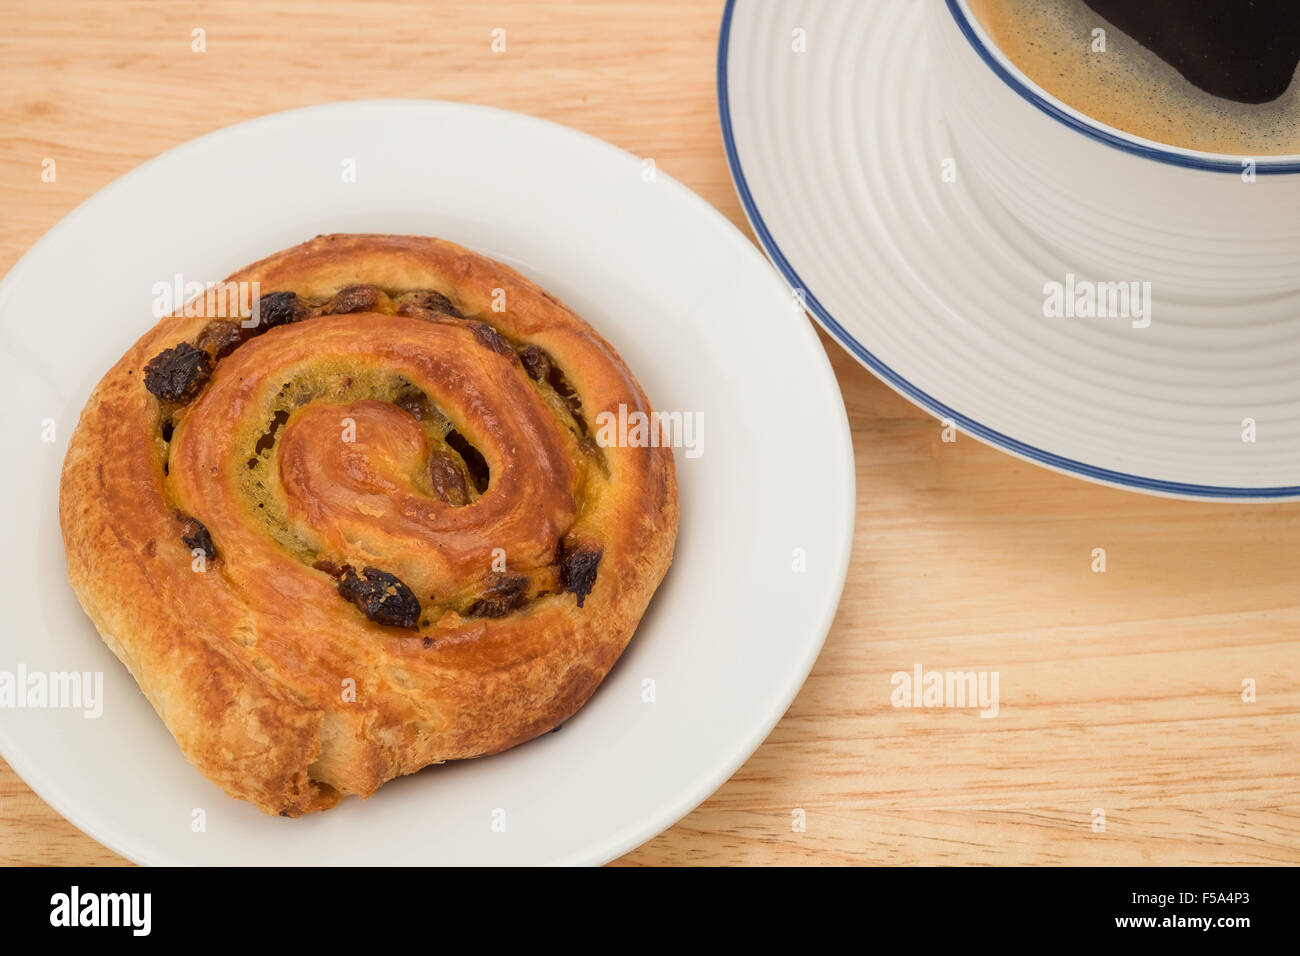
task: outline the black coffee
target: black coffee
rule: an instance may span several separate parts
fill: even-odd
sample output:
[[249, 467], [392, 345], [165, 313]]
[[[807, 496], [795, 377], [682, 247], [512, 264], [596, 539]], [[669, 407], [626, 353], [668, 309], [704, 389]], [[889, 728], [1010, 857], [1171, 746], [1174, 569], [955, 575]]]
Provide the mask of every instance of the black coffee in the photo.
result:
[[1278, 99], [1292, 83], [1300, 57], [1300, 5], [1294, 0], [1144, 0], [1084, 0], [1089, 7], [1165, 61], [1196, 87], [1217, 97], [1253, 105]]
[[1058, 98], [1096, 120], [1146, 138], [1188, 148], [1241, 155], [1300, 154], [1300, 83], [1295, 82], [1300, 56], [1300, 0], [969, 0], [970, 8], [998, 47], [1032, 80]]

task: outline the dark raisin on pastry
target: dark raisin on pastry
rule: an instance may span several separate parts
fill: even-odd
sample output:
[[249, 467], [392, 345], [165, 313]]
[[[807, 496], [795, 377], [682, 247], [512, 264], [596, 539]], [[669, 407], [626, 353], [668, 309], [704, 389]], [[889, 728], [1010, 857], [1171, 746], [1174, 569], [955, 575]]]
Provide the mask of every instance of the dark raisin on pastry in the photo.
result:
[[486, 580], [486, 587], [481, 596], [470, 605], [464, 614], [469, 617], [502, 617], [525, 605], [529, 599], [526, 590], [529, 581], [526, 576], [501, 573], [495, 573]]
[[252, 327], [260, 332], [296, 321], [307, 314], [307, 309], [299, 300], [297, 294], [291, 291], [278, 291], [259, 296], [253, 313], [258, 322]]
[[201, 550], [209, 560], [216, 558], [216, 550], [209, 532], [205, 526], [196, 519], [186, 516], [181, 517], [182, 528], [181, 541], [191, 550]]
[[431, 416], [431, 406], [428, 398], [424, 393], [417, 390], [401, 393], [394, 401], [394, 404], [408, 413], [418, 421], [423, 421]]
[[197, 341], [198, 347], [208, 351], [214, 359], [221, 359], [235, 350], [243, 340], [242, 331], [238, 323], [230, 320], [213, 320], [205, 326]]
[[536, 345], [527, 345], [519, 351], [519, 357], [529, 377], [538, 382], [547, 380], [551, 369], [551, 362], [548, 354]]
[[561, 583], [566, 591], [575, 594], [579, 609], [583, 606], [586, 597], [594, 586], [597, 575], [597, 569], [603, 554], [603, 549], [581, 544], [569, 545], [561, 538], [557, 543], [557, 551], [556, 555]]
[[471, 330], [476, 340], [487, 348], [500, 354], [515, 357], [515, 352], [509, 341], [498, 331], [492, 326], [486, 323], [476, 322], [471, 325]]
[[421, 609], [420, 603], [410, 588], [394, 575], [373, 567], [365, 566], [359, 575], [351, 566], [345, 568], [337, 586], [338, 594], [355, 605], [371, 620], [380, 624], [417, 630]]
[[482, 494], [487, 491], [490, 480], [490, 474], [489, 467], [484, 456], [457, 431], [453, 429], [444, 437], [447, 444], [459, 454], [465, 463], [477, 491]]
[[548, 363], [547, 376], [547, 381], [559, 396], [563, 399], [571, 414], [581, 434], [585, 436], [588, 432], [587, 424], [583, 416], [581, 399], [560, 368], [552, 363]]
[[[457, 318], [463, 318], [462, 314], [452, 303], [448, 297], [434, 290], [424, 290], [410, 293], [403, 305], [408, 305], [431, 312], [445, 314]], [[399, 308], [399, 314], [404, 314]]]
[[155, 356], [144, 368], [144, 382], [147, 390], [161, 400], [181, 404], [188, 403], [201, 391], [211, 375], [213, 364], [211, 356], [204, 350], [183, 342], [173, 348], [167, 349]]
[[373, 285], [351, 285], [339, 291], [325, 308], [323, 314], [346, 314], [373, 311], [379, 303], [382, 295], [381, 290]]
[[435, 494], [446, 503], [458, 507], [469, 503], [469, 494], [464, 470], [455, 460], [451, 452], [437, 448], [431, 453], [429, 463], [429, 479]]

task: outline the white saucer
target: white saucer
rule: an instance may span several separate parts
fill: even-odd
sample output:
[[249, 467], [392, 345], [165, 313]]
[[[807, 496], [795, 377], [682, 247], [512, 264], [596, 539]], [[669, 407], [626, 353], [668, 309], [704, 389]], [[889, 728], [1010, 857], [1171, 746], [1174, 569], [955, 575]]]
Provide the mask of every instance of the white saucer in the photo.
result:
[[1128, 319], [1044, 318], [1044, 276], [1062, 282], [1079, 269], [1044, 245], [963, 176], [944, 182], [944, 161], [958, 153], [948, 139], [924, 30], [926, 0], [762, 0], [730, 2], [724, 13], [717, 66], [721, 121], [734, 181], [754, 229], [770, 257], [819, 322], [861, 362], [902, 394], [976, 438], [1048, 467], [1116, 486], [1175, 496], [1257, 500], [1300, 497], [1300, 295], [1286, 295], [1235, 308], [1229, 303], [1178, 301], [1155, 294], [1151, 325], [1136, 329]]
[[[89, 720], [78, 710], [0, 709], [0, 752], [37, 793], [80, 828], [131, 860], [157, 864], [542, 864], [607, 862], [672, 824], [724, 782], [764, 739], [802, 685], [829, 627], [845, 576], [854, 522], [854, 462], [842, 399], [820, 342], [761, 253], [716, 211], [661, 171], [647, 182], [639, 159], [581, 133], [525, 116], [450, 102], [384, 101], [329, 105], [261, 118], [208, 135], [145, 164], [84, 203], [35, 246], [0, 285], [0, 359], [4, 446], [9, 452], [0, 505], [9, 545], [0, 561], [5, 626], [0, 631], [0, 671], [103, 671], [103, 715]], [[270, 817], [227, 796], [189, 765], [125, 670], [101, 642], [67, 585], [56, 501], [66, 440], [94, 383], [152, 322], [153, 285], [176, 275], [205, 282], [316, 234], [337, 231], [431, 234], [455, 240], [514, 265], [573, 306], [617, 347], [659, 409], [703, 414], [702, 455], [677, 454], [681, 523], [675, 563], [624, 657], [587, 706], [558, 731], [499, 756], [433, 768], [384, 786], [375, 797], [297, 820]], [[343, 181], [344, 160], [355, 161], [356, 182]], [[794, 572], [795, 548], [805, 553], [806, 572]], [[49, 418], [57, 440], [41, 441]], [[807, 462], [816, 457], [815, 493]]]

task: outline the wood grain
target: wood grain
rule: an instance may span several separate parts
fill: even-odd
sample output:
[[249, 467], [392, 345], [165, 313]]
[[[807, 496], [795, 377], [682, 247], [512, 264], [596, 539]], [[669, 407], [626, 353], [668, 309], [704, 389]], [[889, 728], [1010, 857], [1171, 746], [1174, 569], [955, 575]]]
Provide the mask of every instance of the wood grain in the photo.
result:
[[[844, 394], [857, 451], [857, 540], [841, 607], [818, 665], [780, 725], [735, 777], [675, 827], [623, 858], [626, 864], [914, 863], [1300, 863], [1300, 599], [1297, 595], [1300, 506], [1229, 506], [1163, 500], [1094, 486], [1023, 463], [964, 436], [945, 444], [939, 424], [885, 387], [825, 339]], [[401, 96], [472, 101], [532, 113], [587, 131], [654, 161], [747, 230], [727, 172], [716, 119], [714, 61], [720, 5], [713, 2], [436, 2], [22, 3], [0, 0], [0, 268], [5, 269], [78, 203], [140, 162], [203, 133], [253, 116], [330, 100]], [[6, 767], [0, 765], [0, 862], [109, 865], [121, 861], [50, 810]], [[893, 708], [890, 676], [919, 664], [935, 670], [998, 670], [1001, 713], [983, 720], [972, 710]], [[41, 182], [43, 158], [57, 159], [57, 182]], [[506, 53], [491, 53], [491, 30], [506, 29]], [[193, 29], [206, 30], [207, 53], [190, 52]], [[1107, 571], [1092, 572], [1092, 549], [1106, 548]], [[1257, 701], [1241, 700], [1245, 677], [1257, 682]], [[1104, 833], [1091, 826], [1096, 808], [1106, 811]], [[806, 814], [806, 831], [792, 828], [796, 808]]]

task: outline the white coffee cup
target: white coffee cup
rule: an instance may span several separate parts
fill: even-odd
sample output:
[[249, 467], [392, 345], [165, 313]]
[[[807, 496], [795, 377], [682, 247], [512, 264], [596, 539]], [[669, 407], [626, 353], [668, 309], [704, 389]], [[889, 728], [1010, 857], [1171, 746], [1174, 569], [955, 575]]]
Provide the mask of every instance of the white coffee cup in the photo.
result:
[[1040, 241], [1098, 278], [1150, 281], [1163, 299], [1220, 300], [1233, 303], [1300, 290], [1300, 156], [1247, 157], [1203, 152], [1161, 144], [1100, 123], [1050, 95], [1015, 66], [987, 34], [964, 0], [926, 0], [930, 21], [927, 26], [958, 165]]

